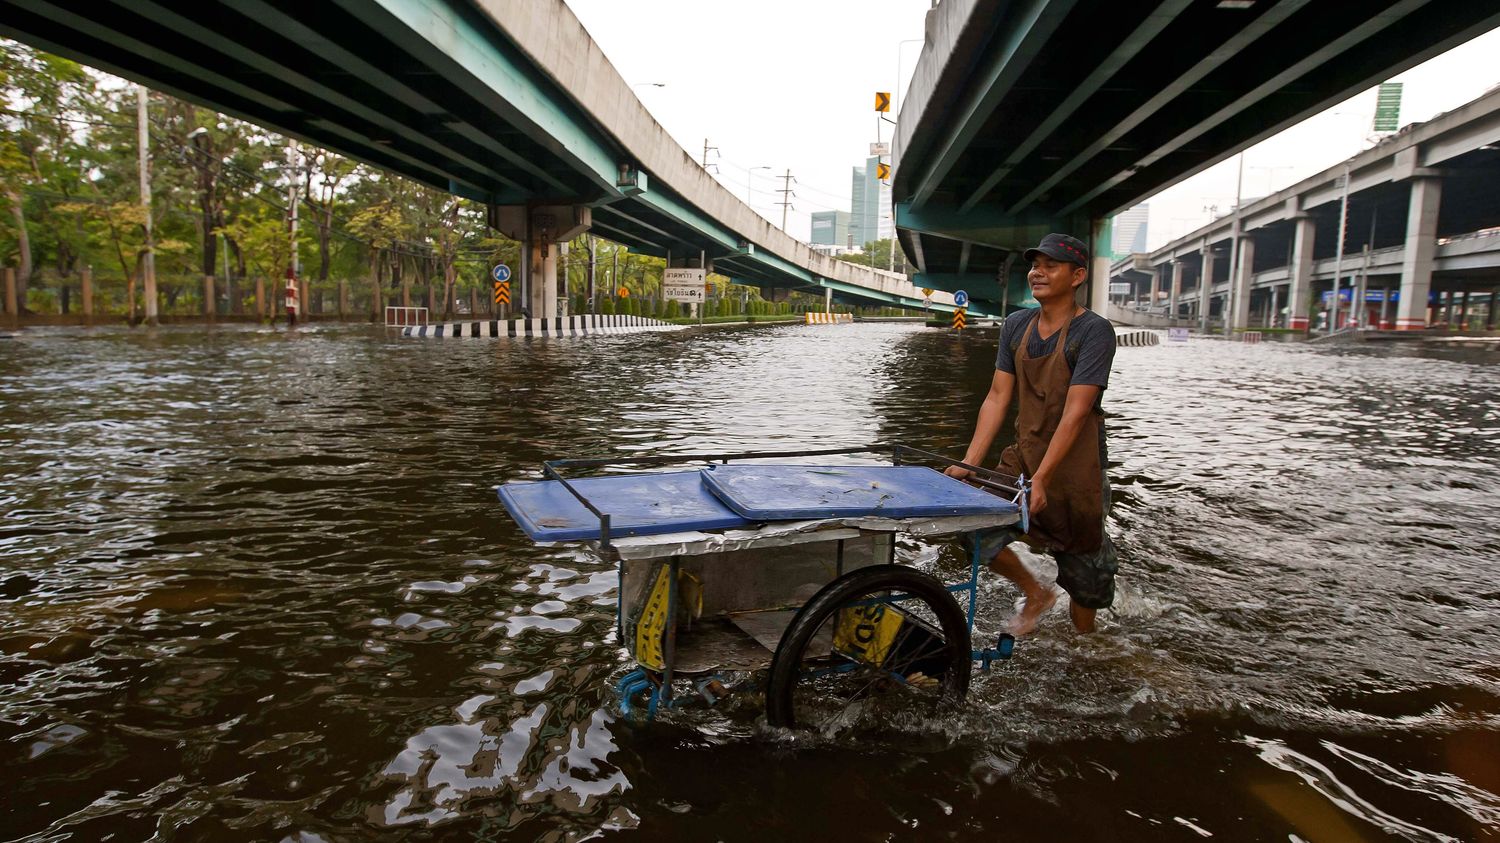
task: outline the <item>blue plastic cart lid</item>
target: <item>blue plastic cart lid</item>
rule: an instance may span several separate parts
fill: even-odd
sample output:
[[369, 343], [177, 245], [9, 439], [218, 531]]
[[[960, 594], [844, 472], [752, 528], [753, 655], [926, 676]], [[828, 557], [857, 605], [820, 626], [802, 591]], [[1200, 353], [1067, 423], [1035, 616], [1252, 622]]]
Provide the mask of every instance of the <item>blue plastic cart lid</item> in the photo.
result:
[[722, 465], [703, 470], [704, 482], [733, 512], [752, 520], [790, 520], [869, 516], [898, 518], [1016, 513], [1018, 505], [923, 466], [844, 465], [840, 466], [798, 465]]
[[[610, 537], [653, 535], [694, 530], [721, 529], [748, 526], [745, 521], [704, 488], [699, 471], [620, 475], [584, 478], [568, 481], [599, 510], [611, 516]], [[499, 498], [524, 531], [533, 541], [548, 542], [599, 539], [601, 521], [558, 481], [505, 484], [498, 489]]]

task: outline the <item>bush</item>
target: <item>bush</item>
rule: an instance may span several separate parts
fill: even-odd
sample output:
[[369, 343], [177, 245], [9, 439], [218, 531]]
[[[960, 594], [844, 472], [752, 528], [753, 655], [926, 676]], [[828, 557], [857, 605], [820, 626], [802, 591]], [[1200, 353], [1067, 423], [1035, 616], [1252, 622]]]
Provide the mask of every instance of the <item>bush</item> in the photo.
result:
[[614, 298], [608, 297], [604, 297], [600, 304], [599, 313], [607, 315], [613, 315], [616, 311]]

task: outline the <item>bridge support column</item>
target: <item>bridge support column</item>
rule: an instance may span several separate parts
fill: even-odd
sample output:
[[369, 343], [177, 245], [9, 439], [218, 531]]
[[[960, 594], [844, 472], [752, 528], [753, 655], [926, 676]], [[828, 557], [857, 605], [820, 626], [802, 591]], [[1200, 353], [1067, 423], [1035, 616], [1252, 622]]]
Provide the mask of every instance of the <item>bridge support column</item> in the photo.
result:
[[554, 319], [557, 315], [557, 292], [558, 284], [557, 261], [558, 245], [534, 237], [527, 245], [529, 265], [529, 292], [528, 309], [532, 318]]
[[524, 206], [518, 205], [490, 205], [488, 211], [488, 224], [509, 238], [521, 242], [525, 272], [522, 280], [525, 292], [524, 303], [532, 318], [555, 318], [559, 313], [558, 296], [566, 296], [566, 287], [558, 288], [558, 257], [562, 245], [591, 228], [591, 208], [579, 205]]
[[1396, 322], [1396, 330], [1419, 330], [1426, 327], [1426, 309], [1430, 288], [1436, 248], [1437, 221], [1441, 202], [1441, 179], [1434, 177], [1419, 177], [1412, 180], [1405, 245], [1401, 271], [1401, 289]]
[[1092, 257], [1091, 264], [1088, 268], [1086, 301], [1078, 302], [1097, 313], [1105, 313], [1108, 303], [1108, 290], [1110, 278], [1111, 258], [1100, 256], [1109, 254], [1111, 246], [1111, 226], [1108, 218], [1093, 221], [1089, 246]]
[[1153, 311], [1157, 304], [1158, 296], [1160, 288], [1161, 272], [1160, 267], [1153, 267], [1151, 278], [1149, 298], [1149, 307]]
[[1254, 241], [1253, 237], [1246, 235], [1240, 237], [1237, 273], [1237, 277], [1231, 280], [1229, 296], [1230, 312], [1227, 322], [1230, 335], [1235, 330], [1243, 330], [1248, 328], [1253, 271]]
[[1178, 316], [1179, 299], [1181, 294], [1182, 274], [1182, 261], [1174, 258], [1171, 265], [1171, 275], [1168, 314], [1174, 318]]
[[1201, 332], [1207, 334], [1211, 308], [1211, 292], [1213, 284], [1214, 266], [1214, 260], [1210, 242], [1204, 240], [1201, 246], [1202, 261], [1199, 288], [1199, 319]]
[[1309, 309], [1311, 297], [1311, 279], [1313, 268], [1313, 251], [1316, 232], [1316, 220], [1309, 216], [1295, 218], [1292, 265], [1289, 273], [1291, 281], [1288, 293], [1289, 314], [1287, 327], [1294, 330], [1307, 330], [1309, 326]]
[[1486, 315], [1486, 319], [1485, 330], [1493, 330], [1495, 322], [1497, 299], [1500, 299], [1500, 290], [1492, 289], [1489, 299], [1489, 303]]

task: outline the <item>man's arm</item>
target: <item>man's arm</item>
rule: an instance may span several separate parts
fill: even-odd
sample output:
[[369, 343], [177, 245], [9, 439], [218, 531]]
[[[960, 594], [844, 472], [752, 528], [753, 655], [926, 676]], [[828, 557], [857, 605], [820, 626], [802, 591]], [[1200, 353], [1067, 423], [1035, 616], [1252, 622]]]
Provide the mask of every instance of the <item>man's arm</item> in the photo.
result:
[[1088, 414], [1092, 412], [1101, 391], [1098, 385], [1074, 385], [1069, 387], [1062, 416], [1057, 429], [1050, 441], [1043, 459], [1031, 480], [1030, 510], [1033, 514], [1042, 511], [1047, 505], [1046, 488], [1055, 469], [1074, 444]]
[[[963, 461], [971, 465], [981, 465], [1003, 423], [1013, 396], [1015, 378], [1013, 374], [996, 369], [990, 388], [981, 406], [972, 438]], [[973, 472], [958, 466], [949, 466], [944, 473], [961, 480]]]

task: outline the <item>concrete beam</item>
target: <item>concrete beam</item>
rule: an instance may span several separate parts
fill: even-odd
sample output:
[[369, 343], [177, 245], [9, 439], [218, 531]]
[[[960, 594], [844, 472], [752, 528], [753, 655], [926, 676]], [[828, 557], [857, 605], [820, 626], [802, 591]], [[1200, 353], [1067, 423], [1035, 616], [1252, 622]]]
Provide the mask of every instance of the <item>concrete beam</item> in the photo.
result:
[[[961, 84], [969, 95], [966, 102], [951, 104], [922, 99], [919, 87], [916, 108], [922, 111], [920, 123], [946, 127], [926, 158], [927, 164], [920, 174], [907, 175], [902, 181], [909, 189], [913, 207], [919, 208], [929, 202], [942, 182], [961, 158], [1010, 88], [1036, 57], [1043, 52], [1076, 0], [1029, 0], [983, 14], [975, 14], [980, 4], [953, 1], [951, 9], [942, 9], [944, 16], [966, 14], [960, 26], [989, 27], [994, 13], [1005, 15], [1008, 26], [998, 34], [1001, 43], [985, 46], [985, 66], [962, 77], [949, 77], [950, 84]], [[925, 62], [946, 62], [946, 58], [931, 54], [925, 48], [917, 64], [921, 73]], [[911, 134], [898, 131], [895, 160], [899, 166], [905, 147], [899, 144]], [[913, 96], [909, 93], [907, 107], [912, 107]], [[931, 89], [935, 96], [937, 83]]]
[[1057, 131], [1092, 97], [1127, 64], [1139, 54], [1173, 19], [1190, 5], [1193, 0], [1166, 0], [1119, 43], [1078, 85], [1071, 87], [1060, 102], [1053, 103], [1025, 139], [1007, 152], [1006, 156], [967, 198], [961, 198], [960, 211], [970, 211], [995, 187], [1047, 139]]

